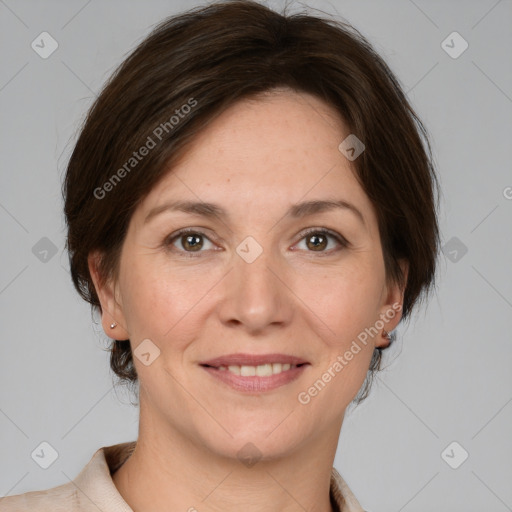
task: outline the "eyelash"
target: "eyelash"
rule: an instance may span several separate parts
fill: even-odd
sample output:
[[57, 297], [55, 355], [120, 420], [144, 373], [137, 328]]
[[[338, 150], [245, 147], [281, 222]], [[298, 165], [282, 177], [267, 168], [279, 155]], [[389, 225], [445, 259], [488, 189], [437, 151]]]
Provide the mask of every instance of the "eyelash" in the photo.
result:
[[[166, 238], [164, 242], [165, 247], [174, 252], [176, 251], [183, 254], [187, 257], [199, 257], [201, 253], [207, 251], [201, 250], [195, 252], [182, 250], [173, 247], [173, 243], [182, 236], [189, 234], [199, 235], [207, 239], [211, 242], [210, 238], [205, 233], [200, 230], [191, 228], [184, 228]], [[327, 256], [331, 254], [349, 246], [349, 242], [342, 236], [331, 230], [324, 228], [310, 228], [302, 233], [299, 242], [301, 241], [309, 235], [314, 234], [318, 234], [336, 239], [336, 241], [340, 244], [341, 248], [336, 249], [332, 249], [328, 251], [318, 251], [318, 255], [323, 256]], [[317, 251], [306, 251], [309, 252], [314, 253]]]

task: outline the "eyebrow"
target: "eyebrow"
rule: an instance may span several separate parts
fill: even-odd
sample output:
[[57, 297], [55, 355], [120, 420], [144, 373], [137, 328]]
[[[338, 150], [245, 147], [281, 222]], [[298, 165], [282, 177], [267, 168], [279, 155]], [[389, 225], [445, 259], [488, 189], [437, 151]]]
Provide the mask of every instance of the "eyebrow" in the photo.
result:
[[[148, 222], [153, 218], [162, 213], [168, 211], [176, 211], [203, 216], [209, 218], [216, 218], [214, 217], [229, 219], [229, 213], [220, 206], [212, 203], [205, 202], [185, 201], [179, 200], [167, 202], [150, 210], [145, 218], [144, 223]], [[340, 199], [336, 200], [314, 200], [298, 203], [291, 206], [288, 210], [285, 215], [294, 218], [302, 218], [316, 214], [337, 209], [341, 209], [351, 212], [366, 226], [365, 218], [358, 208], [346, 200]]]

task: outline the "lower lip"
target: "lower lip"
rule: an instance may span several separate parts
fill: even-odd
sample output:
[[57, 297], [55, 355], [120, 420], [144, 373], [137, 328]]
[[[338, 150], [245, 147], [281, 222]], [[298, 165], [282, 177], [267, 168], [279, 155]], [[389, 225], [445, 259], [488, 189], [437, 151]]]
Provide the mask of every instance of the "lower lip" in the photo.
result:
[[296, 380], [305, 370], [309, 364], [303, 364], [277, 374], [269, 376], [243, 376], [237, 375], [227, 370], [221, 370], [212, 367], [202, 366], [209, 374], [227, 384], [232, 388], [238, 391], [253, 393], [258, 393], [272, 390]]

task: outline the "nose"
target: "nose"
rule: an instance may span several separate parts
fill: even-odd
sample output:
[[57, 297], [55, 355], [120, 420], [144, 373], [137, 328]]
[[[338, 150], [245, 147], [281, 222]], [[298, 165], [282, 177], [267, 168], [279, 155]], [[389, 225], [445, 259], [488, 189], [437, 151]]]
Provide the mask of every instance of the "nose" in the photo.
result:
[[236, 327], [243, 330], [252, 335], [260, 334], [266, 331], [285, 326], [291, 322], [293, 314], [293, 295], [287, 282], [284, 266], [279, 264], [277, 260], [271, 258], [265, 251], [254, 261], [250, 263], [235, 255], [233, 263], [234, 267], [224, 280], [224, 291], [218, 312], [222, 323], [232, 328]]

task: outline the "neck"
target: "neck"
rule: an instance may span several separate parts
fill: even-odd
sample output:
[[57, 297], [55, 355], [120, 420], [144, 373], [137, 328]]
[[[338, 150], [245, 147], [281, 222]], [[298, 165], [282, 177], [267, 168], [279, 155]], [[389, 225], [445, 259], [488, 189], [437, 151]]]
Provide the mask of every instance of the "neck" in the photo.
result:
[[284, 457], [257, 460], [254, 464], [218, 454], [182, 435], [178, 429], [170, 429], [168, 422], [165, 427], [150, 416], [143, 416], [142, 409], [137, 445], [132, 455], [113, 476], [113, 481], [123, 498], [134, 511], [166, 512], [173, 510], [192, 512], [226, 512], [243, 510], [249, 512], [264, 511], [273, 512], [293, 512], [298, 511], [333, 512], [330, 497], [330, 480], [341, 424], [327, 432], [321, 432], [305, 446], [298, 448]]

